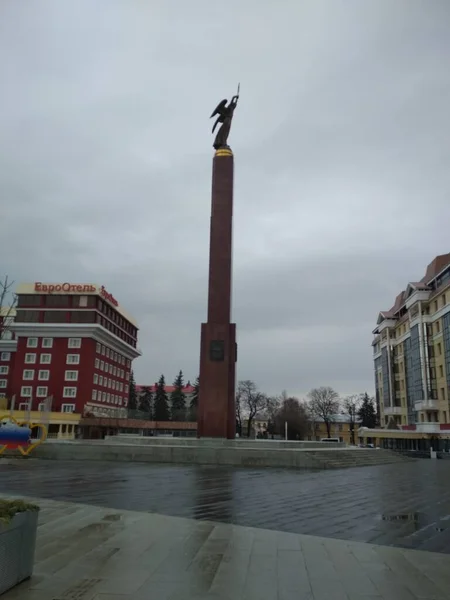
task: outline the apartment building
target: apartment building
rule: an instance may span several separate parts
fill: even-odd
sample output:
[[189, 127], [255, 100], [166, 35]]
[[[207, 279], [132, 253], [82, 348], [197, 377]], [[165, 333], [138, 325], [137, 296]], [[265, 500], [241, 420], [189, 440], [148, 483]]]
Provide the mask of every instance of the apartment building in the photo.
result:
[[450, 253], [438, 256], [429, 264], [423, 277], [418, 281], [408, 283], [405, 290], [398, 294], [392, 307], [379, 313], [372, 343], [374, 363], [376, 398], [380, 410], [381, 426], [392, 432], [395, 439], [425, 439], [434, 440], [450, 438], [449, 384], [450, 380]]

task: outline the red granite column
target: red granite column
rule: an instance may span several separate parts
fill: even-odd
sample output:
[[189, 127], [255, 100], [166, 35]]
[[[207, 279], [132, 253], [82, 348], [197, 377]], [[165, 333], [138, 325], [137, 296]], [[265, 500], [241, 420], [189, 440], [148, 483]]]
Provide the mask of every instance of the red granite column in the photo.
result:
[[233, 439], [235, 435], [235, 374], [236, 352], [236, 326], [231, 321], [232, 246], [233, 186], [233, 153], [228, 147], [222, 147], [216, 151], [213, 161], [211, 220], [210, 229], [210, 250], [208, 304], [208, 320], [201, 327], [200, 372], [199, 378], [200, 384], [198, 410], [198, 437], [216, 437]]

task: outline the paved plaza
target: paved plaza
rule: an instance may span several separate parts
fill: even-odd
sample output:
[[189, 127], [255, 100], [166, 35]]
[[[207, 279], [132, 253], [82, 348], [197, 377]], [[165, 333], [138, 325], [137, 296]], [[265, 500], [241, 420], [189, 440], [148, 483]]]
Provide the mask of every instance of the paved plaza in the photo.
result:
[[47, 500], [35, 499], [41, 505], [35, 571], [31, 579], [1, 597], [8, 600], [337, 600], [444, 600], [449, 598], [450, 582], [450, 555], [401, 549], [182, 518]]
[[32, 460], [0, 461], [0, 493], [21, 494], [26, 490], [28, 495], [44, 498], [76, 502], [102, 507], [140, 511], [295, 533], [446, 553], [450, 553], [450, 461], [422, 460], [391, 465], [310, 472], [289, 470], [160, 465], [130, 463], [60, 462]]

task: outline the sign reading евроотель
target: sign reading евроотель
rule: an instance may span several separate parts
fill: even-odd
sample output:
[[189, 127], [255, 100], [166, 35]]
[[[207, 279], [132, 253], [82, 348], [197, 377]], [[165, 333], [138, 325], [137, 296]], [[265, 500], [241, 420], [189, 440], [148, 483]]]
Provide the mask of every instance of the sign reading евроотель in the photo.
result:
[[63, 293], [74, 294], [92, 294], [97, 293], [112, 304], [117, 307], [119, 304], [112, 294], [111, 294], [102, 286], [98, 289], [96, 285], [90, 284], [71, 284], [67, 282], [59, 284], [47, 284], [40, 282], [35, 282], [34, 287], [34, 291], [38, 293], [59, 294]]

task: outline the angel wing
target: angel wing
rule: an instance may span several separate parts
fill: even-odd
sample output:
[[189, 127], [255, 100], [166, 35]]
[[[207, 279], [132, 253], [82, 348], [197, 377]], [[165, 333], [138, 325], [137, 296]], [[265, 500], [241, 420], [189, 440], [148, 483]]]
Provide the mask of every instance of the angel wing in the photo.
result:
[[214, 117], [217, 113], [217, 115], [222, 115], [223, 111], [224, 110], [227, 103], [227, 99], [224, 99], [219, 103], [211, 115], [210, 118]]

